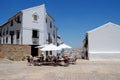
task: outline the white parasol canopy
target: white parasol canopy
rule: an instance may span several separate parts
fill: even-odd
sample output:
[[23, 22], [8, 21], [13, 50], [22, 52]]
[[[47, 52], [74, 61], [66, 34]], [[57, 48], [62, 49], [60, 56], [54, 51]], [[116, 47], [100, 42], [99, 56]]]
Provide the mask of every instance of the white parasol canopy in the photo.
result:
[[60, 49], [71, 48], [73, 48], [69, 46], [63, 43], [64, 44], [59, 45], [58, 48]]
[[62, 50], [55, 45], [51, 44], [48, 45], [43, 48], [39, 50], [44, 51], [51, 51], [60, 50]]
[[48, 45], [49, 44], [45, 44], [43, 45], [37, 46], [34, 48], [42, 48]]

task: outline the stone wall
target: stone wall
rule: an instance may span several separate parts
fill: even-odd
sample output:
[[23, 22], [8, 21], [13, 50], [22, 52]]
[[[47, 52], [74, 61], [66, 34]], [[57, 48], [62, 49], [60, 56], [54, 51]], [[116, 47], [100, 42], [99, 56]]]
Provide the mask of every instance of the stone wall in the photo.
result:
[[64, 53], [71, 53], [69, 54], [74, 55], [78, 57], [76, 58], [83, 59], [84, 54], [83, 53], [83, 49], [81, 48], [74, 48], [70, 49], [64, 49]]
[[27, 45], [23, 45], [9, 44], [0, 44], [0, 58], [6, 58], [12, 60], [18, 61], [23, 60], [27, 57], [26, 56], [31, 54], [31, 46]]

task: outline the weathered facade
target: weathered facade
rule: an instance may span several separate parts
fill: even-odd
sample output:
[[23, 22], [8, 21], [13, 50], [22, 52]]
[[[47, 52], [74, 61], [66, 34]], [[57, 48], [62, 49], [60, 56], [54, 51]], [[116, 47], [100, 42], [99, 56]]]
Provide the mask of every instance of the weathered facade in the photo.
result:
[[6, 58], [12, 60], [17, 60], [17, 61], [21, 60], [25, 60], [27, 58], [25, 57], [31, 54], [31, 46], [27, 45], [23, 45], [11, 44], [1, 44], [0, 47], [0, 58]]

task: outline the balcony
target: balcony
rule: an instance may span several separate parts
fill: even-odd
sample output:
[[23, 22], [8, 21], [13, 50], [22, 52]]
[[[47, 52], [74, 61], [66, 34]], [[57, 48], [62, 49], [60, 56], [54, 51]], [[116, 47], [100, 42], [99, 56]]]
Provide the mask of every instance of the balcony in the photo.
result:
[[39, 38], [39, 36], [35, 35], [33, 35], [32, 38]]
[[35, 45], [39, 45], [39, 38], [32, 38], [32, 44]]

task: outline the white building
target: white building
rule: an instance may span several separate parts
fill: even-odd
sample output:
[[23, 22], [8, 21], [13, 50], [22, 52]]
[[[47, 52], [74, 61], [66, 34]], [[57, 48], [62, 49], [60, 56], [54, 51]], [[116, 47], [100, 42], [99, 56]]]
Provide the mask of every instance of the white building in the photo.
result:
[[42, 5], [30, 8], [23, 10], [22, 10], [8, 20], [8, 22], [7, 22], [0, 27], [0, 44], [25, 44], [33, 46], [31, 47], [33, 48], [38, 45], [49, 44], [47, 43], [52, 43], [56, 45], [57, 45], [57, 29], [54, 25], [54, 20], [46, 11], [45, 5], [44, 4]]
[[116, 24], [110, 22], [108, 23], [103, 25], [97, 28], [87, 32], [86, 35], [86, 37], [84, 41], [84, 51], [86, 58], [86, 59], [93, 60], [111, 60], [109, 59], [115, 60], [120, 59], [120, 26]]

